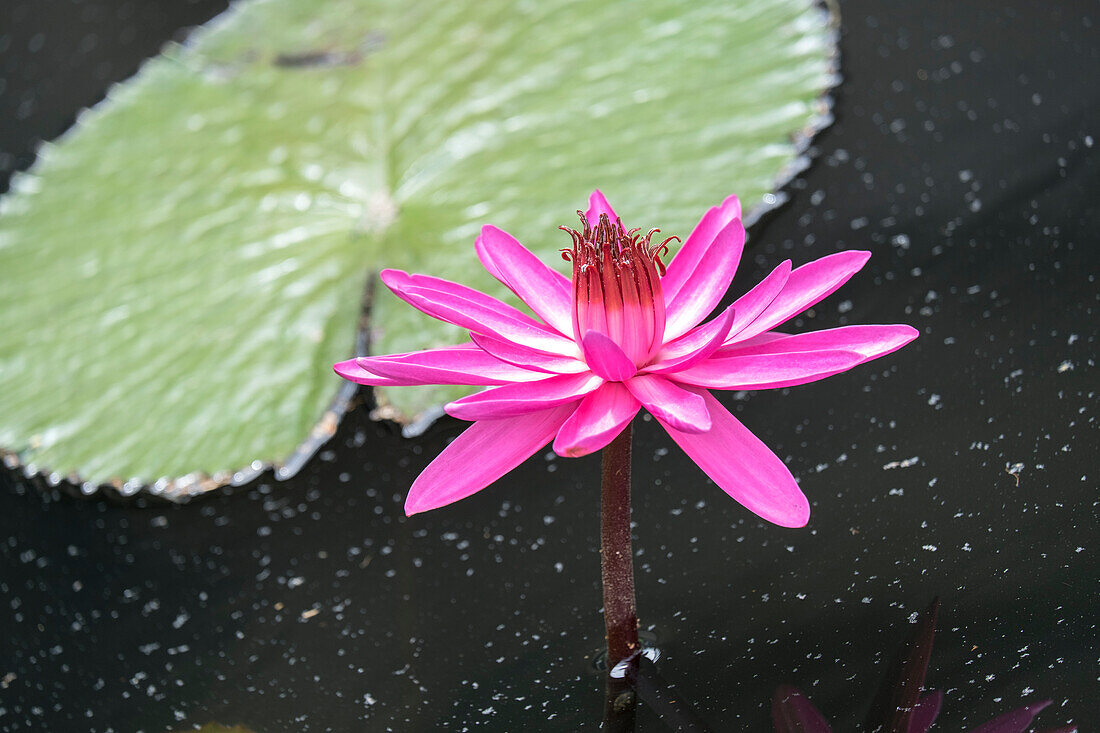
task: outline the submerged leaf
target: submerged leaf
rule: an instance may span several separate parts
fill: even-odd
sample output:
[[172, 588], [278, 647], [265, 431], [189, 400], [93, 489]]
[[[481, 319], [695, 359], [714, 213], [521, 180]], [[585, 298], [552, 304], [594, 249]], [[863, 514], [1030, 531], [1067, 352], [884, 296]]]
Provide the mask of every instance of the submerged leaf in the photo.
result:
[[920, 698], [934, 640], [936, 619], [940, 600], [935, 598], [926, 610], [920, 614], [910, 639], [898, 652], [888, 671], [868, 713], [865, 726], [868, 731], [883, 731], [889, 733], [910, 733], [910, 721]]
[[1003, 714], [973, 729], [969, 733], [1024, 733], [1039, 713], [1051, 704], [1052, 700], [1045, 700], [1036, 703], [1030, 704]]
[[772, 701], [772, 717], [775, 733], [831, 733], [831, 729], [826, 720], [801, 691], [791, 685], [782, 685], [775, 690]]

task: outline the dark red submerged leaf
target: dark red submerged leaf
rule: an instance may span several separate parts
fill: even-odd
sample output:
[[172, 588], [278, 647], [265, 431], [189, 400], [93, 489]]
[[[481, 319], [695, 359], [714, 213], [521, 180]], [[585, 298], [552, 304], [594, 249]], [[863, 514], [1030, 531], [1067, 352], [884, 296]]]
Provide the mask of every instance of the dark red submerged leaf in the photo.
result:
[[772, 716], [775, 733], [831, 733], [831, 729], [826, 720], [801, 691], [791, 685], [780, 685], [774, 694], [772, 700]]

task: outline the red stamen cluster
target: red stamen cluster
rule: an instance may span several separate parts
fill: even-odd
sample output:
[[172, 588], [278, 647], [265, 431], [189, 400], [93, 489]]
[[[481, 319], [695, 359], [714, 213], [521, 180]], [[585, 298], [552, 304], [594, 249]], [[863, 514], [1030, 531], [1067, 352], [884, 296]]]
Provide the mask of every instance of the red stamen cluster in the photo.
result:
[[665, 324], [664, 301], [660, 280], [666, 270], [661, 258], [668, 250], [668, 242], [678, 238], [670, 236], [657, 245], [651, 239], [660, 229], [652, 229], [642, 237], [640, 228], [627, 230], [618, 218], [613, 224], [606, 214], [601, 214], [596, 226], [592, 227], [584, 212], [578, 211], [583, 227], [581, 231], [561, 226], [573, 239], [573, 248], [562, 250], [562, 257], [573, 264], [574, 327], [576, 338], [581, 339], [588, 331], [597, 331], [614, 340], [638, 366], [643, 365], [662, 346]]
[[558, 227], [572, 236], [574, 247], [561, 250], [563, 259], [576, 263], [580, 259], [583, 264], [601, 266], [605, 259], [604, 250], [614, 262], [628, 264], [632, 258], [640, 255], [650, 260], [662, 277], [665, 273], [665, 266], [661, 257], [669, 252], [668, 242], [680, 240], [674, 235], [653, 246], [651, 240], [653, 235], [660, 232], [660, 228], [653, 228], [643, 237], [639, 235], [640, 228], [626, 230], [620, 217], [612, 224], [606, 214], [601, 214], [597, 226], [593, 229], [582, 210], [577, 212], [583, 226], [581, 232], [565, 226]]

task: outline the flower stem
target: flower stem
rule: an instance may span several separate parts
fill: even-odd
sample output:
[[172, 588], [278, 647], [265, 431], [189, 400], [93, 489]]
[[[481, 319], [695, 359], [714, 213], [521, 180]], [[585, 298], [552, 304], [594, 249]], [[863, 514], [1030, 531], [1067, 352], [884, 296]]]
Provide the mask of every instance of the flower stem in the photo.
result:
[[633, 569], [633, 558], [631, 541], [630, 472], [632, 427], [628, 424], [619, 435], [602, 451], [601, 549], [604, 616], [608, 648], [608, 669], [635, 654], [639, 648]]

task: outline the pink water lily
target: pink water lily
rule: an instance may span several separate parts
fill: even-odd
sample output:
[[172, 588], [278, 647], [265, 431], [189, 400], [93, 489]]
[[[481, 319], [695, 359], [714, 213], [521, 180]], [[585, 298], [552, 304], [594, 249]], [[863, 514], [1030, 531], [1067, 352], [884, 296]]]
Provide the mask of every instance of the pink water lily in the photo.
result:
[[556, 454], [575, 458], [602, 449], [644, 408], [723, 491], [765, 520], [790, 528], [807, 524], [809, 503], [783, 462], [730, 413], [709, 391], [782, 388], [822, 379], [898, 349], [918, 334], [908, 325], [862, 325], [791, 335], [772, 330], [831, 294], [861, 268], [870, 255], [861, 251], [839, 252], [794, 269], [787, 260], [715, 318], [698, 325], [721, 302], [740, 261], [745, 237], [739, 201], [733, 195], [706, 213], [665, 269], [661, 258], [668, 244], [625, 228], [601, 192], [593, 192], [579, 230], [566, 229], [574, 241], [564, 255], [572, 264], [571, 280], [545, 264], [510, 235], [494, 226], [484, 227], [474, 246], [484, 267], [529, 306], [535, 317], [469, 287], [433, 277], [385, 269], [380, 278], [397, 296], [428, 315], [470, 331], [471, 343], [426, 351], [352, 359], [334, 365], [337, 374], [361, 384], [379, 386], [438, 384], [479, 385], [489, 388], [444, 406], [448, 415], [475, 422], [430, 463], [412, 485], [404, 509], [409, 515], [450, 504], [481, 490], [552, 441]]

